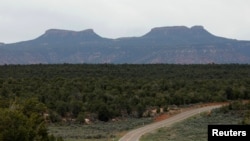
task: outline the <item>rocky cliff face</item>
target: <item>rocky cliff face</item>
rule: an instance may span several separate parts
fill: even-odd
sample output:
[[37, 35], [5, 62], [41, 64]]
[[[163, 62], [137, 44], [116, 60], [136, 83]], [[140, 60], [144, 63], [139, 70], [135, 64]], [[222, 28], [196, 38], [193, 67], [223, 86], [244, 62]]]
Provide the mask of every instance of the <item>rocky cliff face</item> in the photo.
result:
[[0, 64], [25, 64], [48, 63], [183, 63], [187, 64], [222, 63], [250, 63], [250, 41], [240, 41], [216, 36], [210, 33], [201, 26], [194, 26], [190, 28], [183, 26], [176, 26], [172, 27], [163, 27], [153, 28], [151, 31], [140, 37], [130, 37], [115, 39], [104, 38], [95, 33], [92, 29], [89, 29], [77, 32], [78, 31], [72, 31], [55, 29], [47, 30], [44, 34], [33, 40], [20, 42], [13, 44], [0, 44]]

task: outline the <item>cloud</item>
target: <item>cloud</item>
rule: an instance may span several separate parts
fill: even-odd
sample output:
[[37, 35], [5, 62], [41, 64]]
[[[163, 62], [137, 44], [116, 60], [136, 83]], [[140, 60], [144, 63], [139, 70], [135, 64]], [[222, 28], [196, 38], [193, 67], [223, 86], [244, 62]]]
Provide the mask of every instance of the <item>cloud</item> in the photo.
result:
[[246, 30], [250, 28], [250, 20], [248, 17], [250, 1], [248, 0], [175, 0], [71, 0], [20, 0], [16, 1], [12, 0], [1, 0], [0, 11], [0, 31], [5, 34], [0, 34], [0, 41], [5, 42], [13, 42], [35, 38], [41, 34], [46, 30], [52, 28], [59, 28], [71, 30], [83, 30], [88, 28], [92, 28], [99, 34], [105, 37], [116, 38], [124, 36], [140, 36], [144, 34], [154, 27], [165, 26], [186, 25], [184, 26], [202, 25], [207, 29], [214, 34], [232, 38], [243, 39], [249, 39], [250, 33]]

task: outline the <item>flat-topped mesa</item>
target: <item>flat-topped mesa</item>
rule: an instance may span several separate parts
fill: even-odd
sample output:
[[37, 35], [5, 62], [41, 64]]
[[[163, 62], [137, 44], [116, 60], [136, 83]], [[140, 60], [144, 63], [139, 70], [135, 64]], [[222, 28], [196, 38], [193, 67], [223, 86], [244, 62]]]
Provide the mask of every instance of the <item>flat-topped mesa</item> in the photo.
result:
[[65, 34], [74, 33], [75, 31], [66, 30], [60, 29], [50, 29], [46, 31], [44, 35], [53, 35], [58, 34], [56, 35]]
[[205, 30], [203, 26], [197, 25], [193, 26], [189, 29], [194, 30]]
[[188, 36], [192, 35], [191, 36], [195, 33], [197, 32], [208, 35], [206, 34], [212, 35], [201, 26], [194, 26], [190, 28], [189, 28], [185, 26], [171, 26], [169, 27], [159, 27], [151, 29], [151, 31], [145, 35], [143, 36], [146, 37], [154, 37], [158, 38], [160, 36], [167, 36], [165, 37], [174, 36], [178, 36], [176, 35], [181, 36], [179, 35], [184, 36]]
[[194, 26], [190, 28], [189, 28], [185, 26], [172, 26], [168, 27], [159, 27], [151, 29], [152, 30], [143, 36], [141, 37], [145, 38], [163, 41], [170, 43], [178, 44], [179, 43], [197, 43], [216, 42], [220, 42], [223, 40], [225, 40], [225, 38], [222, 38], [215, 36], [207, 31], [208, 30], [205, 30], [203, 26]]
[[151, 28], [151, 32], [159, 32], [163, 31], [168, 32], [173, 32], [180, 31], [189, 30], [189, 28], [185, 26], [167, 26], [165, 27], [156, 27], [152, 29]]
[[88, 29], [81, 31], [74, 31], [70, 30], [56, 29], [50, 29], [46, 31], [45, 34], [46, 35], [58, 34], [56, 35], [65, 34], [70, 34], [83, 33], [83, 32], [86, 33], [94, 33], [94, 30], [92, 29]]
[[216, 36], [212, 34], [205, 29], [204, 28], [203, 26], [192, 26], [190, 29], [190, 30], [192, 34], [197, 36], [198, 33], [198, 36], [211, 36], [215, 37]]
[[103, 39], [103, 38], [96, 34], [93, 29], [88, 29], [81, 31], [62, 30], [60, 29], [50, 29], [46, 31], [45, 34], [44, 34], [37, 39], [42, 40], [48, 40], [52, 41], [52, 40], [56, 41], [58, 40], [65, 41], [70, 40], [75, 42], [80, 41], [96, 40]]
[[87, 35], [97, 35], [94, 31], [93, 29], [89, 29], [81, 31], [73, 31], [69, 30], [55, 29], [50, 29], [46, 31], [45, 34], [42, 35], [42, 37], [51, 36], [60, 36], [58, 37], [62, 36], [60, 37], [67, 36], [72, 36]]

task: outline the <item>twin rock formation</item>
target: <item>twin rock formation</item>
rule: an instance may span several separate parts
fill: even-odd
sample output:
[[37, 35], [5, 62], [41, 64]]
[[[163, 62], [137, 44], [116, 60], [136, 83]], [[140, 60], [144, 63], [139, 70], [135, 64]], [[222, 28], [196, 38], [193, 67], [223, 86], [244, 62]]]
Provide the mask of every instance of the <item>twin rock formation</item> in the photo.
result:
[[36, 64], [40, 63], [45, 64], [72, 63], [109, 63], [120, 64], [124, 63], [139, 64], [161, 63], [178, 64], [198, 64], [217, 63], [222, 64], [229, 63], [250, 64], [250, 41], [242, 41], [220, 37], [214, 35], [210, 33], [201, 26], [194, 26], [190, 28], [183, 26], [174, 26], [172, 27], [163, 27], [153, 28], [151, 31], [140, 37], [128, 37], [113, 39], [105, 38], [98, 35], [91, 29], [77, 32], [73, 31], [53, 29], [48, 30], [42, 35], [36, 39], [10, 44], [0, 44], [0, 64]]

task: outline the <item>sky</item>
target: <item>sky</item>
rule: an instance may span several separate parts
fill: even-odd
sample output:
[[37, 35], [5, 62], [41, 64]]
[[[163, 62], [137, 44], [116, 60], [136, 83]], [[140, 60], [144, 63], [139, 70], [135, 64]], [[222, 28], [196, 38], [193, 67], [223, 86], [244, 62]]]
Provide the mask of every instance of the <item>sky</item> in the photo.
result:
[[67, 30], [80, 31], [88, 29], [93, 29], [100, 36], [108, 38], [113, 38], [137, 36], [141, 36], [145, 34], [155, 27], [174, 26], [184, 26], [191, 27], [197, 25], [201, 25], [212, 34], [229, 38], [241, 40], [250, 40], [250, 20], [249, 16], [250, 10], [250, 0], [0, 0], [0, 42], [11, 43], [29, 40], [37, 38], [49, 29], [63, 29]]

